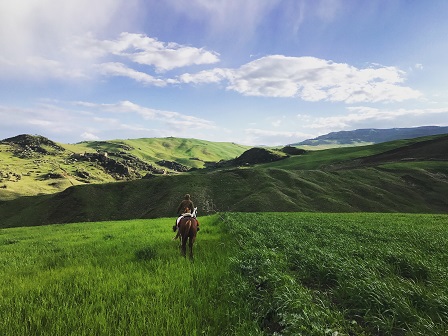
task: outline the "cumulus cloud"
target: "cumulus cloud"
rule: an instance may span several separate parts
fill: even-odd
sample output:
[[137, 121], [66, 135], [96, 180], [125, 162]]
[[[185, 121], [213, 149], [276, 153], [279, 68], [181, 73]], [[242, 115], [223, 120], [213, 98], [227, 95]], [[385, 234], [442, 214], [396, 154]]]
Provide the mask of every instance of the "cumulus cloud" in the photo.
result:
[[273, 55], [263, 57], [243, 65], [236, 69], [221, 69], [217, 68], [200, 72], [196, 74], [183, 74], [179, 80], [188, 83], [215, 83], [221, 81], [227, 81], [227, 90], [232, 90], [248, 96], [279, 97], [298, 97], [306, 101], [321, 101], [344, 102], [349, 104], [363, 102], [388, 102], [419, 98], [423, 95], [418, 91], [402, 85], [405, 80], [405, 72], [395, 67], [378, 65], [374, 64], [369, 67], [361, 69], [342, 63], [338, 63], [313, 57], [289, 57], [281, 55]]
[[157, 71], [164, 71], [192, 65], [207, 64], [215, 63], [219, 61], [217, 53], [194, 47], [182, 45], [172, 42], [168, 43], [164, 43], [152, 38], [139, 34], [122, 33], [120, 38], [124, 43], [124, 49], [120, 52], [122, 56], [126, 56], [136, 63], [155, 66]]
[[[136, 70], [131, 71], [132, 64], [149, 66], [148, 71], [162, 72], [191, 65], [210, 64], [219, 61], [219, 54], [192, 46], [179, 44], [171, 41], [163, 42], [143, 34], [124, 32], [120, 28], [134, 28], [132, 20], [135, 16], [136, 4], [141, 0], [98, 0], [93, 3], [87, 0], [66, 0], [62, 2], [51, 0], [30, 0], [20, 1], [4, 1], [0, 3], [0, 70], [3, 78], [31, 78], [84, 79], [98, 74], [110, 76], [126, 76], [143, 83], [160, 86], [161, 80]], [[97, 36], [118, 36], [111, 39], [97, 38]], [[120, 65], [126, 63], [127, 69]], [[116, 62], [120, 57], [120, 63]]]
[[83, 36], [78, 36], [72, 47], [76, 50], [80, 50], [82, 55], [87, 58], [94, 58], [105, 57], [109, 55], [120, 56], [133, 62], [139, 64], [153, 66], [157, 72], [161, 72], [191, 65], [208, 64], [219, 62], [219, 54], [200, 48], [180, 44], [173, 42], [162, 42], [155, 38], [149, 37], [144, 34], [138, 34], [126, 32], [122, 32], [116, 40], [100, 40], [96, 38], [91, 34], [87, 34]]
[[421, 96], [420, 92], [401, 85], [404, 81], [404, 72], [394, 67], [374, 66], [365, 69], [361, 69], [342, 63], [338, 63], [313, 57], [288, 57], [280, 55], [264, 57], [244, 65], [235, 71], [230, 79], [228, 88], [246, 95], [257, 96], [286, 97], [298, 97], [307, 101], [342, 101], [348, 103], [390, 101], [402, 101], [406, 99], [417, 98]]

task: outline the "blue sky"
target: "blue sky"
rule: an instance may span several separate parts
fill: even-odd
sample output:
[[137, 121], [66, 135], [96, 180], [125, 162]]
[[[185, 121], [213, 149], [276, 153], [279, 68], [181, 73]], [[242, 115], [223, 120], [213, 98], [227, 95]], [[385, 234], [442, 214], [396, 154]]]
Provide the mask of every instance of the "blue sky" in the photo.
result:
[[175, 136], [253, 145], [282, 145], [296, 142], [334, 131], [368, 128], [412, 127], [427, 125], [448, 126], [448, 19], [448, 0], [163, 0], [4, 0], [0, 5], [0, 139], [24, 133], [42, 135], [61, 143], [73, 143], [82, 141]]

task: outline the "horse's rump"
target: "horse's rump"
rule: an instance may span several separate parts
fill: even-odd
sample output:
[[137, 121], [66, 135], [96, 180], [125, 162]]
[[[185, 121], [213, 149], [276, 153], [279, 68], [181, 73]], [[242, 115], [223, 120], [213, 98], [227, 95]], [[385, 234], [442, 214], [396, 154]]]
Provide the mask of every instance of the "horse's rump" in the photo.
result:
[[187, 232], [189, 237], [192, 234], [196, 235], [197, 229], [197, 220], [193, 217], [183, 217], [180, 221], [178, 227], [179, 225], [179, 231], [183, 237]]

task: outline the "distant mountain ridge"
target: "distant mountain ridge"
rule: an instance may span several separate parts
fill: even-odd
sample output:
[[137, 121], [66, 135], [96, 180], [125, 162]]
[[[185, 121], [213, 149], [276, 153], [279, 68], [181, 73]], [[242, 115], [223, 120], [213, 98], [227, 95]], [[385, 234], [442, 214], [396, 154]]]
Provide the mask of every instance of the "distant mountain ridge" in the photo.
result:
[[376, 129], [372, 128], [368, 129], [358, 129], [350, 131], [344, 131], [334, 132], [311, 139], [306, 140], [292, 145], [296, 146], [303, 145], [313, 146], [324, 145], [354, 145], [360, 143], [367, 143], [372, 144], [404, 139], [409, 139], [413, 138], [443, 134], [448, 134], [448, 126], [420, 126], [422, 127], [406, 128]]

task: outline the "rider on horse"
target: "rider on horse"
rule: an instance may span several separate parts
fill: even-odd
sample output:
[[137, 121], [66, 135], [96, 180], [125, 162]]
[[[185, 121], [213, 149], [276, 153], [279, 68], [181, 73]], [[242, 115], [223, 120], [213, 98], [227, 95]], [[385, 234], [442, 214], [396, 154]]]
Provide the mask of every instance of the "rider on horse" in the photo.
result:
[[[195, 209], [192, 201], [189, 194], [186, 194], [184, 197], [177, 210], [177, 214], [180, 215], [176, 221], [176, 225], [174, 226], [173, 227], [173, 232], [177, 230], [180, 219], [186, 216], [195, 217], [196, 217], [194, 210]], [[197, 231], [199, 231], [199, 223], [196, 219], [197, 223]]]

